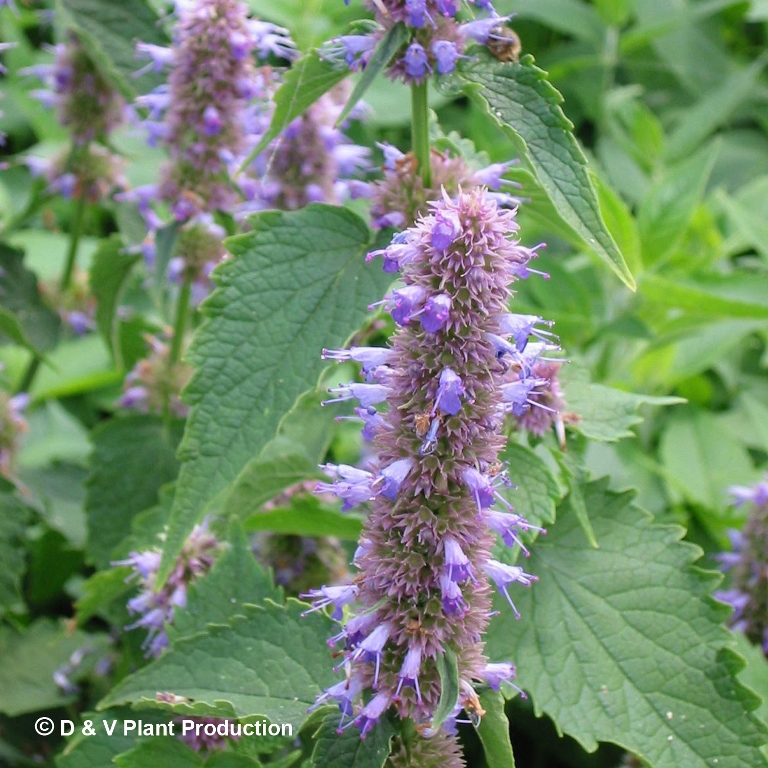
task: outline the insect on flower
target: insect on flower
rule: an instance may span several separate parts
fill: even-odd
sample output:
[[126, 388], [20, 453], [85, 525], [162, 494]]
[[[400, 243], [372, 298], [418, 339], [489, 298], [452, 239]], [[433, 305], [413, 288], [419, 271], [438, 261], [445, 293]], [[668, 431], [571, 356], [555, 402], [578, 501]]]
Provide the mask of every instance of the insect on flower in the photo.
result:
[[522, 45], [519, 37], [513, 29], [502, 25], [497, 25], [488, 36], [487, 47], [490, 53], [498, 60], [502, 62], [517, 62], [522, 51]]

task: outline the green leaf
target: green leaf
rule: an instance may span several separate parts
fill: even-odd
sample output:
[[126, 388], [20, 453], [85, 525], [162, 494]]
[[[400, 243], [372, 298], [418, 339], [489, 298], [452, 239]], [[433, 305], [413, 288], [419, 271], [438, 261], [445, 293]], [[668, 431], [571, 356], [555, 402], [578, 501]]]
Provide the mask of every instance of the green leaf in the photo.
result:
[[561, 496], [557, 481], [544, 460], [530, 449], [517, 443], [509, 442], [499, 458], [509, 466], [510, 479], [516, 488], [508, 491], [502, 488], [501, 492], [508, 501], [514, 505], [515, 511], [533, 525], [540, 526], [553, 523], [555, 519], [555, 507]]
[[[132, 749], [115, 757], [113, 761], [120, 768], [166, 768], [171, 765], [175, 768], [200, 768], [204, 762], [202, 757], [195, 751], [178, 739], [168, 736], [159, 736], [140, 741]], [[175, 731], [180, 733], [180, 724], [176, 723]]]
[[37, 355], [38, 350], [25, 334], [17, 317], [9, 311], [0, 307], [0, 343], [2, 343], [2, 337], [5, 336], [12, 343], [27, 349]]
[[430, 727], [435, 730], [439, 729], [455, 709], [459, 699], [460, 691], [460, 682], [457, 656], [450, 648], [446, 648], [443, 653], [436, 656], [436, 663], [441, 685], [440, 697]]
[[572, 133], [572, 125], [561, 110], [562, 97], [546, 79], [546, 73], [534, 65], [532, 57], [526, 56], [518, 63], [503, 63], [492, 60], [488, 54], [475, 53], [473, 62], [462, 67], [459, 79], [470, 97], [475, 98], [515, 144], [522, 158], [550, 197], [559, 214], [590, 249], [606, 262], [627, 286], [634, 289], [634, 281], [621, 253], [602, 219], [597, 195], [588, 172], [586, 159]]
[[108, 566], [115, 548], [130, 534], [132, 519], [136, 514], [157, 504], [159, 488], [174, 479], [179, 471], [175, 453], [181, 433], [181, 423], [173, 423], [169, 430], [160, 418], [152, 415], [130, 415], [113, 419], [98, 427], [92, 433], [93, 450], [85, 504], [89, 530], [87, 553], [90, 560], [100, 568]]
[[763, 275], [714, 275], [684, 282], [653, 274], [647, 273], [641, 278], [642, 296], [648, 301], [671, 307], [682, 309], [690, 313], [711, 318], [717, 317], [755, 319], [768, 319], [768, 278]]
[[515, 761], [509, 734], [509, 723], [504, 710], [504, 698], [499, 691], [487, 690], [479, 694], [480, 702], [485, 713], [480, 720], [477, 732], [483, 745], [487, 765], [497, 768], [515, 768]]
[[408, 29], [402, 22], [398, 22], [390, 28], [378, 43], [365, 66], [335, 124], [340, 125], [347, 117], [366, 92], [374, 80], [385, 68], [396, 53], [407, 41], [409, 37]]
[[684, 157], [694, 151], [707, 136], [731, 118], [732, 114], [741, 103], [751, 96], [766, 62], [766, 57], [762, 56], [750, 66], [727, 76], [722, 83], [707, 93], [692, 106], [681, 112], [681, 119], [669, 138], [666, 154], [667, 160], [673, 161]]
[[247, 464], [239, 474], [225, 500], [223, 510], [225, 517], [244, 517], [258, 510], [268, 501], [273, 499], [290, 486], [318, 475], [317, 465], [302, 454], [290, 453], [269, 457], [258, 457]]
[[19, 609], [21, 602], [21, 581], [26, 569], [26, 555], [24, 547], [24, 535], [31, 516], [29, 508], [16, 497], [8, 493], [3, 493], [0, 497], [0, 562], [2, 566], [0, 570], [0, 619], [7, 610]]
[[97, 0], [60, 0], [61, 6], [67, 13], [72, 26], [80, 36], [90, 56], [117, 89], [129, 100], [139, 93], [146, 93], [161, 81], [157, 76], [147, 75], [137, 78], [134, 73], [143, 65], [136, 58], [136, 41], [163, 46], [170, 42], [155, 11], [146, 0], [123, 0], [107, 3]]
[[[56, 758], [57, 768], [105, 768], [113, 765], [113, 758], [127, 751], [136, 744], [138, 738], [134, 729], [126, 729], [125, 723], [136, 722], [137, 714], [125, 709], [116, 709], [98, 713], [88, 712], [79, 717], [81, 724], [90, 719], [96, 732], [96, 736], [87, 736], [82, 733], [82, 729], [76, 728], [63, 753]], [[141, 720], [148, 725], [169, 722], [168, 716], [145, 711], [140, 714]]]
[[361, 325], [370, 303], [382, 295], [391, 278], [362, 259], [368, 245], [368, 229], [360, 217], [343, 208], [314, 204], [305, 209], [288, 213], [267, 211], [249, 219], [253, 232], [226, 241], [235, 258], [222, 264], [213, 275], [220, 286], [202, 306], [206, 318], [188, 355], [197, 369], [185, 395], [192, 408], [179, 454], [183, 462], [159, 577], [160, 583], [166, 578], [184, 540], [213, 497], [234, 480], [248, 461], [257, 456], [274, 436], [279, 425], [304, 391], [315, 387], [324, 364], [321, 358], [322, 347], [337, 348]]
[[39, 351], [48, 351], [54, 347], [58, 339], [60, 324], [59, 316], [44, 303], [39, 291], [37, 276], [23, 266], [23, 252], [0, 243], [0, 306], [3, 310], [1, 330], [12, 336], [14, 341]]
[[337, 732], [341, 716], [337, 710], [325, 717], [315, 737], [315, 744], [312, 755], [312, 768], [382, 768], [389, 756], [391, 740], [396, 731], [388, 717], [381, 718], [370, 732], [366, 734], [366, 739], [361, 739], [359, 729], [353, 727], [344, 729], [342, 733]]
[[518, 683], [531, 694], [537, 714], [547, 713], [559, 728], [592, 752], [600, 741], [613, 742], [634, 753], [655, 768], [711, 768], [716, 758], [721, 768], [754, 768], [767, 765], [758, 748], [765, 736], [750, 712], [759, 702], [734, 679], [740, 664], [729, 647], [730, 635], [721, 625], [729, 609], [708, 597], [718, 578], [691, 565], [702, 554], [696, 546], [681, 542], [682, 528], [654, 524], [648, 515], [630, 506], [631, 494], [606, 491], [607, 480], [587, 485], [584, 496], [601, 549], [591, 549], [567, 499], [558, 511], [557, 524], [538, 541], [526, 568], [540, 579], [530, 590], [519, 589], [512, 595], [523, 616], [518, 622], [500, 599], [501, 614], [491, 622], [485, 652], [492, 658], [518, 661]]
[[250, 516], [243, 524], [248, 532], [264, 531], [289, 535], [318, 537], [329, 536], [351, 541], [358, 541], [364, 520], [359, 516], [347, 513], [343, 514], [334, 509], [329, 509], [312, 495], [292, 498], [290, 507], [277, 509], [266, 512], [258, 512]]
[[21, 632], [6, 626], [0, 626], [0, 656], [4, 662], [0, 666], [0, 711], [12, 717], [27, 713], [61, 706], [72, 701], [72, 697], [63, 693], [53, 680], [53, 673], [61, 666], [66, 663], [73, 652], [87, 644], [89, 636], [80, 631], [72, 632], [48, 619], [40, 619]]
[[[233, 526], [233, 534], [230, 538], [230, 547], [218, 558], [210, 572], [202, 579], [195, 581], [189, 588], [186, 608], [175, 611], [173, 624], [168, 635], [174, 643], [177, 638], [189, 636], [199, 631], [204, 631], [208, 624], [225, 624], [232, 616], [242, 613], [244, 604], [258, 604], [267, 598], [280, 604], [283, 600], [282, 591], [274, 585], [270, 575], [259, 567], [239, 526]], [[226, 599], [222, 600], [222, 595], [226, 595]]]
[[255, 157], [263, 151], [293, 120], [301, 115], [324, 94], [350, 74], [346, 66], [338, 67], [322, 59], [317, 50], [311, 50], [291, 66], [284, 76], [282, 85], [277, 90], [274, 97], [274, 110], [269, 127], [241, 167], [241, 170], [249, 165]]
[[580, 418], [571, 426], [587, 437], [602, 442], [614, 442], [626, 437], [632, 437], [631, 427], [641, 422], [643, 418], [637, 414], [641, 405], [672, 405], [684, 403], [684, 399], [670, 396], [662, 397], [631, 393], [597, 384], [591, 383], [585, 370], [566, 365], [561, 371], [560, 380], [563, 390], [568, 411]]
[[[739, 675], [739, 680], [762, 698], [761, 705], [755, 713], [764, 724], [768, 724], [768, 661], [761, 648], [750, 643], [743, 633], [737, 632], [733, 634], [736, 640], [736, 648], [746, 661], [746, 666]], [[765, 753], [766, 746], [762, 749]]]
[[76, 616], [78, 624], [83, 625], [92, 617], [96, 615], [104, 615], [104, 611], [114, 602], [135, 590], [135, 585], [127, 581], [133, 572], [125, 566], [96, 572], [83, 584], [82, 593], [76, 603]]
[[748, 484], [757, 479], [748, 451], [741, 441], [733, 437], [723, 424], [710, 413], [699, 409], [687, 408], [670, 419], [661, 437], [660, 454], [673, 493], [678, 496], [680, 491], [688, 501], [702, 505], [711, 510], [723, 510], [728, 501], [727, 487], [736, 484]]
[[701, 152], [674, 167], [667, 175], [653, 186], [641, 205], [637, 215], [642, 245], [643, 260], [646, 266], [658, 263], [673, 252], [682, 239], [696, 209], [700, 202], [719, 150], [719, 145], [713, 144]]
[[[207, 631], [179, 641], [158, 659], [122, 681], [107, 696], [99, 707], [107, 707], [126, 702], [140, 702], [145, 706], [170, 707], [181, 714], [207, 714], [239, 718], [255, 716], [266, 717], [274, 723], [289, 724], [298, 729], [306, 717], [306, 711], [323, 689], [335, 682], [326, 640], [334, 628], [331, 620], [317, 612], [304, 616], [300, 615], [307, 605], [289, 599], [287, 608], [268, 602], [263, 606], [245, 606], [242, 616], [233, 617], [227, 625], [209, 626]], [[157, 691], [169, 692], [192, 700], [171, 705], [156, 701]]]
[[122, 367], [121, 353], [118, 334], [117, 309], [125, 288], [127, 280], [134, 266], [141, 258], [138, 254], [125, 252], [121, 238], [117, 235], [104, 240], [94, 257], [89, 276], [91, 291], [97, 301], [95, 317], [97, 326], [118, 365]]

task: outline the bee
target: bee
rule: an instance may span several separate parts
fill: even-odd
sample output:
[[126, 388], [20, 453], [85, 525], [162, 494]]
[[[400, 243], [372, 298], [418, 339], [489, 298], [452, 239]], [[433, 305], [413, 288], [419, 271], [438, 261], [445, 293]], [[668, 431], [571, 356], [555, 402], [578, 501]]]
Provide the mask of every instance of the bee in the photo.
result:
[[501, 24], [493, 28], [489, 34], [487, 42], [487, 47], [490, 53], [498, 60], [502, 62], [517, 62], [522, 51], [522, 47], [520, 39], [514, 30]]
[[414, 420], [415, 433], [419, 437], [424, 437], [428, 430], [431, 422], [431, 417], [429, 413], [420, 413], [415, 415]]

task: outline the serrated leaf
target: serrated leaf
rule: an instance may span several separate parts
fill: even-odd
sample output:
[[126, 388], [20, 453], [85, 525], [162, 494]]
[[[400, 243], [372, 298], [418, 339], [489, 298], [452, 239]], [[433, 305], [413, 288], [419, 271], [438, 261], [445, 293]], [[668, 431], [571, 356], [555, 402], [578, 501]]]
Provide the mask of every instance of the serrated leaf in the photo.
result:
[[657, 263], [670, 254], [682, 239], [703, 194], [720, 147], [715, 144], [677, 165], [655, 184], [642, 202], [637, 217], [642, 245], [643, 262], [647, 266]]
[[64, 693], [53, 680], [53, 673], [67, 661], [74, 651], [86, 645], [89, 636], [81, 631], [70, 632], [48, 619], [38, 619], [35, 623], [20, 632], [5, 626], [0, 626], [0, 657], [4, 661], [0, 667], [0, 712], [13, 717], [22, 714], [61, 706], [72, 701], [72, 697]]
[[[177, 738], [159, 736], [141, 741], [128, 751], [116, 756], [112, 761], [120, 768], [166, 768], [171, 765], [175, 768], [198, 768], [204, 764], [203, 758], [195, 751]], [[181, 725], [177, 724], [175, 730], [179, 731]]]
[[438, 654], [436, 658], [436, 664], [440, 680], [441, 688], [439, 701], [434, 713], [431, 728], [437, 731], [454, 711], [458, 702], [460, 693], [460, 682], [457, 656], [450, 648], [446, 648], [442, 654]]
[[[44, 303], [40, 294], [36, 275], [23, 265], [23, 252], [0, 244], [0, 307], [4, 310], [1, 330], [11, 335], [15, 343], [21, 343], [38, 351], [48, 351], [54, 347], [58, 339], [60, 324], [59, 316]], [[22, 334], [21, 340], [18, 332]]]
[[[90, 718], [96, 732], [96, 736], [85, 736], [80, 729], [76, 728], [63, 753], [56, 758], [57, 768], [105, 768], [113, 765], [113, 758], [136, 745], [137, 737], [134, 731], [125, 732], [124, 721], [136, 720], [137, 714], [123, 708], [96, 713], [86, 712], [78, 719], [83, 723]], [[143, 721], [152, 724], [169, 722], [168, 716], [152, 712], [142, 712], [140, 716]], [[107, 722], [109, 729], [104, 728]]]
[[590, 382], [585, 370], [567, 366], [562, 369], [560, 379], [564, 394], [568, 411], [580, 418], [571, 425], [588, 438], [605, 442], [614, 442], [626, 437], [632, 437], [631, 427], [643, 420], [638, 411], [642, 405], [654, 405], [658, 406], [682, 404], [686, 401], [682, 398], [669, 396], [660, 397], [626, 392]]
[[3, 493], [0, 497], [0, 562], [2, 566], [0, 570], [0, 619], [6, 611], [20, 607], [21, 599], [21, 581], [26, 568], [26, 554], [23, 542], [24, 533], [31, 517], [29, 508], [16, 497], [8, 493]]
[[283, 82], [276, 92], [274, 98], [274, 110], [269, 127], [241, 167], [245, 168], [296, 118], [302, 114], [324, 94], [349, 75], [348, 67], [337, 67], [322, 59], [318, 51], [313, 49], [292, 65], [283, 78]]
[[132, 269], [141, 258], [138, 254], [125, 252], [121, 238], [115, 234], [103, 242], [95, 254], [89, 274], [89, 282], [91, 291], [97, 302], [95, 318], [98, 329], [112, 353], [118, 365], [122, 367], [121, 353], [118, 335], [117, 314], [117, 309]]
[[390, 277], [363, 260], [370, 232], [362, 220], [347, 209], [315, 204], [296, 212], [264, 212], [250, 219], [253, 232], [226, 241], [235, 258], [221, 265], [213, 275], [219, 287], [201, 308], [206, 318], [188, 355], [198, 369], [186, 390], [186, 400], [193, 406], [179, 454], [183, 462], [159, 577], [163, 582], [186, 536], [203, 515], [206, 506], [274, 436], [278, 426], [303, 392], [315, 387], [322, 368], [321, 349], [339, 347], [361, 325], [370, 303], [382, 295]]
[[91, 458], [85, 505], [89, 532], [86, 550], [90, 560], [100, 568], [108, 567], [114, 548], [130, 534], [132, 520], [135, 515], [157, 504], [160, 487], [174, 479], [178, 471], [178, 463], [175, 455], [182, 428], [181, 423], [172, 423], [168, 428], [158, 416], [136, 414], [112, 419], [95, 429], [92, 434], [93, 453]]
[[537, 713], [546, 712], [561, 731], [570, 735], [589, 751], [596, 749], [599, 741], [613, 742], [638, 755], [655, 768], [711, 768], [716, 758], [719, 768], [755, 768], [767, 765], [759, 750], [765, 734], [749, 712], [757, 706], [757, 699], [736, 682], [734, 675], [741, 665], [728, 648], [729, 634], [721, 625], [729, 610], [708, 597], [718, 578], [691, 566], [701, 553], [697, 547], [680, 541], [682, 528], [654, 524], [648, 514], [630, 506], [632, 494], [607, 492], [607, 480], [587, 485], [584, 495], [601, 549], [590, 549], [567, 499], [558, 511], [557, 523], [546, 536], [539, 539], [526, 568], [540, 579], [530, 590], [516, 590], [513, 596], [523, 616], [518, 622], [500, 601], [501, 614], [491, 622], [485, 652], [493, 659], [514, 659], [518, 664], [518, 683], [531, 694]]
[[514, 506], [516, 514], [520, 515], [533, 525], [540, 526], [554, 523], [556, 504], [562, 497], [557, 481], [544, 460], [527, 447], [510, 441], [500, 456], [501, 461], [508, 465], [510, 479], [516, 488], [508, 490], [501, 488], [502, 495]]
[[61, 5], [68, 15], [72, 25], [79, 34], [90, 56], [102, 72], [127, 99], [131, 100], [139, 93], [146, 93], [160, 82], [157, 76], [147, 75], [137, 78], [134, 73], [142, 66], [135, 57], [137, 41], [162, 46], [168, 45], [170, 41], [159, 21], [158, 15], [146, 0], [123, 0], [106, 3], [99, 0], [60, 0]]
[[370, 732], [366, 734], [366, 739], [361, 739], [359, 729], [351, 727], [338, 734], [340, 718], [339, 711], [327, 715], [315, 736], [315, 744], [312, 755], [312, 768], [383, 768], [390, 751], [390, 742], [396, 730], [388, 717], [381, 718]]
[[405, 44], [409, 37], [408, 29], [401, 21], [392, 26], [380, 40], [366, 64], [335, 124], [340, 125], [347, 117], [363, 96], [374, 80], [384, 69], [398, 50]]
[[505, 133], [512, 139], [525, 162], [550, 197], [560, 216], [601, 259], [606, 262], [627, 286], [634, 289], [634, 280], [619, 249], [602, 219], [598, 198], [587, 169], [587, 161], [572, 133], [572, 125], [561, 110], [562, 97], [548, 81], [545, 72], [534, 65], [532, 57], [526, 56], [518, 63], [504, 63], [493, 60], [490, 55], [477, 52], [470, 63], [462, 67], [459, 77], [469, 96], [476, 99]]
[[515, 768], [515, 761], [509, 734], [509, 722], [504, 710], [505, 699], [499, 691], [487, 690], [479, 694], [480, 703], [485, 713], [480, 720], [477, 732], [483, 745], [487, 764], [496, 768]]
[[171, 641], [205, 630], [208, 624], [224, 624], [233, 616], [241, 612], [244, 604], [257, 604], [267, 599], [279, 603], [283, 601], [282, 591], [274, 585], [270, 575], [259, 567], [239, 526], [234, 526], [229, 548], [216, 561], [210, 572], [203, 578], [196, 581], [189, 587], [186, 608], [175, 612], [173, 624], [169, 631]]
[[[263, 606], [244, 606], [243, 615], [232, 618], [227, 625], [209, 626], [206, 632], [182, 639], [157, 660], [120, 682], [99, 706], [106, 707], [134, 701], [165, 708], [170, 707], [183, 714], [207, 714], [240, 718], [254, 716], [266, 717], [272, 722], [290, 724], [297, 729], [306, 717], [306, 711], [323, 689], [334, 683], [332, 665], [326, 642], [333, 626], [331, 620], [317, 612], [302, 617], [301, 613], [306, 605], [290, 599], [285, 607], [268, 602]], [[156, 702], [156, 694], [160, 691], [190, 698], [192, 702], [169, 705]]]

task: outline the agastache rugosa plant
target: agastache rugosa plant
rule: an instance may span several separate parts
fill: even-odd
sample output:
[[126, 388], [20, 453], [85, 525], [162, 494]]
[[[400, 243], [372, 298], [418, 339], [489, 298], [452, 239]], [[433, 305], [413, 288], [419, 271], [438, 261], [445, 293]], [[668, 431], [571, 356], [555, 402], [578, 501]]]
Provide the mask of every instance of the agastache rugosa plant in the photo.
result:
[[[337, 700], [343, 714], [342, 722], [354, 722], [364, 735], [390, 707], [429, 734], [441, 692], [438, 659], [448, 653], [458, 658], [460, 695], [457, 707], [473, 717], [483, 714], [474, 687], [484, 683], [496, 686], [515, 675], [511, 664], [488, 664], [481, 641], [491, 612], [491, 580], [502, 590], [516, 612], [507, 588], [515, 582], [528, 586], [535, 578], [518, 566], [507, 565], [491, 558], [495, 530], [510, 546], [521, 545], [519, 534], [531, 528], [500, 495], [498, 486], [509, 482], [498, 461], [505, 441], [501, 430], [507, 413], [521, 413], [534, 404], [529, 395], [545, 381], [531, 374], [542, 345], [527, 346], [527, 335], [509, 341], [509, 326], [525, 324], [531, 334], [539, 318], [518, 318], [507, 311], [511, 282], [524, 275], [533, 252], [513, 239], [517, 229], [514, 211], [501, 209], [482, 186], [430, 204], [431, 212], [395, 238], [387, 248], [369, 254], [402, 271], [402, 284], [383, 300], [398, 325], [390, 347], [325, 350], [325, 358], [360, 362], [366, 381], [332, 387], [330, 403], [356, 398], [366, 435], [378, 455], [372, 472], [344, 465], [324, 465], [333, 482], [318, 484], [319, 492], [332, 492], [342, 498], [346, 509], [367, 501], [373, 507], [354, 558], [360, 576], [348, 587], [324, 588], [310, 594], [317, 607], [333, 606], [335, 618], [341, 618], [344, 605], [352, 607], [343, 629], [330, 643], [343, 645], [345, 680], [326, 691], [318, 701]], [[388, 410], [379, 412], [376, 406], [385, 402]]]

